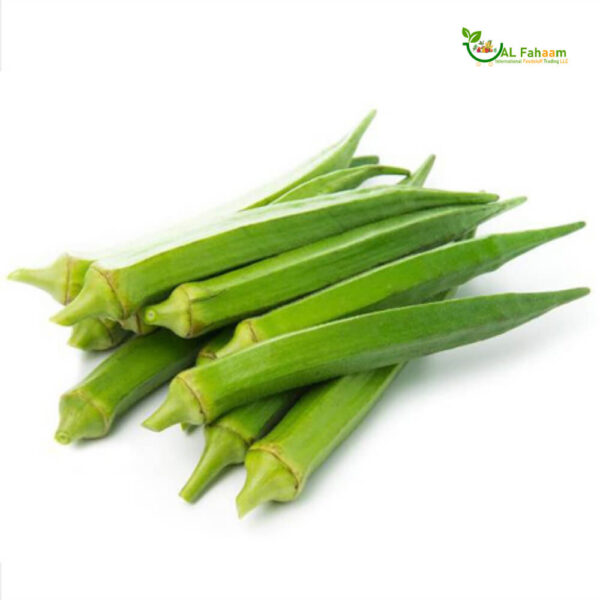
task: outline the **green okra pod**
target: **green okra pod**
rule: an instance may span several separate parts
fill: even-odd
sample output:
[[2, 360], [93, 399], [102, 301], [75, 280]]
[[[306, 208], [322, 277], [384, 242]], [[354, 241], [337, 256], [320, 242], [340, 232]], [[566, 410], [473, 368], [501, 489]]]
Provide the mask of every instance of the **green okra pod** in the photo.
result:
[[251, 445], [245, 457], [247, 476], [245, 484], [237, 499], [238, 512], [241, 517], [261, 503], [269, 501], [287, 502], [296, 499], [301, 492], [309, 476], [360, 423], [406, 363], [387, 366], [375, 370], [346, 376], [316, 386], [303, 395], [274, 428], [268, 434]]
[[[290, 172], [250, 194], [242, 203], [243, 208], [247, 209], [268, 204], [299, 185], [315, 177], [320, 176], [334, 170], [348, 168], [359, 141], [375, 115], [375, 111], [371, 111], [350, 133], [337, 143], [327, 148]], [[83, 286], [85, 276], [89, 267], [93, 262], [106, 256], [119, 253], [120, 249], [114, 249], [110, 252], [105, 252], [94, 255], [82, 253], [73, 253], [63, 254], [49, 267], [38, 269], [18, 269], [9, 275], [9, 279], [29, 284], [45, 290], [63, 305], [69, 304], [78, 294]]]
[[260, 207], [271, 203], [290, 190], [307, 181], [333, 171], [347, 168], [350, 164], [359, 142], [377, 112], [373, 110], [369, 112], [363, 120], [349, 133], [337, 143], [329, 147], [290, 172], [244, 197], [241, 201], [245, 209]]
[[361, 225], [421, 209], [452, 205], [486, 203], [496, 201], [495, 194], [440, 191], [396, 185], [379, 188], [358, 190], [264, 207], [232, 215], [208, 226], [190, 222], [186, 228], [176, 233], [172, 232], [156, 240], [153, 248], [112, 257], [95, 263], [88, 269], [82, 290], [76, 298], [52, 319], [59, 324], [71, 325], [80, 320], [92, 316], [102, 316], [119, 320], [127, 318], [142, 306], [162, 298], [179, 284], [200, 279], [343, 232]]
[[252, 403], [226, 414], [212, 424], [205, 427], [205, 445], [203, 454], [190, 478], [180, 492], [180, 496], [189, 502], [195, 501], [215, 478], [228, 466], [243, 463], [248, 448], [258, 439], [265, 435], [285, 414], [299, 395], [299, 392], [292, 390]]
[[506, 203], [424, 210], [372, 223], [283, 253], [203, 281], [186, 283], [177, 287], [164, 302], [146, 307], [143, 312], [146, 323], [166, 327], [183, 337], [194, 337], [212, 329], [273, 307], [307, 294], [386, 262], [414, 252], [458, 239], [478, 224], [505, 210]]
[[285, 202], [348, 190], [356, 188], [369, 179], [384, 175], [401, 175], [406, 176], [410, 175], [410, 171], [404, 168], [381, 165], [366, 165], [333, 171], [310, 180], [294, 188], [274, 201], [273, 204], [277, 204]]
[[[318, 394], [308, 394], [301, 399], [304, 409], [283, 416], [286, 424], [298, 422], [300, 414], [308, 423], [300, 426], [301, 434], [308, 433], [304, 455], [311, 448], [317, 448], [303, 473], [302, 482], [316, 466], [316, 462], [324, 459], [360, 421], [402, 366], [390, 366], [363, 374], [353, 375], [338, 379], [335, 385], [326, 384], [328, 391], [322, 404]], [[272, 416], [283, 405], [282, 413], [287, 413], [293, 402], [293, 398], [287, 405], [285, 393], [266, 400], [259, 400], [232, 410], [205, 428], [206, 443], [201, 459], [179, 495], [188, 501], [195, 501], [220, 472], [229, 465], [243, 462], [251, 441], [261, 437], [276, 425]], [[245, 507], [241, 512], [248, 510], [250, 501], [272, 499], [275, 495], [271, 484], [263, 485], [263, 478], [250, 466], [248, 482], [240, 496], [240, 507]], [[204, 356], [197, 364], [204, 364], [217, 358], [217, 352], [232, 336], [231, 328]], [[418, 180], [414, 185], [422, 185], [434, 161], [431, 157], [417, 172]], [[249, 464], [253, 464], [256, 459], [250, 457]], [[287, 429], [285, 425], [277, 430]], [[278, 481], [276, 477], [268, 481]], [[316, 435], [311, 434], [316, 428]], [[336, 399], [334, 393], [340, 394]]]
[[209, 423], [228, 411], [258, 399], [336, 377], [378, 368], [493, 337], [520, 325], [560, 305], [589, 293], [587, 287], [553, 292], [525, 294], [505, 294], [444, 301], [379, 311], [348, 318], [273, 338], [205, 365], [182, 372], [171, 381], [167, 401], [143, 425], [158, 431], [179, 422]]
[[361, 156], [357, 156], [351, 159], [350, 163], [349, 163], [348, 167], [355, 167], [367, 165], [374, 165], [380, 162], [379, 156], [375, 155], [365, 155]]
[[216, 353], [220, 358], [270, 338], [331, 321], [344, 316], [418, 303], [446, 290], [459, 285], [481, 274], [495, 270], [510, 260], [540, 245], [580, 229], [584, 224], [575, 223], [569, 225], [530, 231], [495, 235], [477, 239], [470, 239], [401, 259], [363, 273], [261, 315], [239, 323], [230, 341]]
[[[74, 299], [81, 289], [84, 277], [93, 260], [83, 255], [63, 254], [50, 266], [38, 269], [19, 269], [9, 274], [9, 279], [32, 285], [49, 293], [52, 297], [63, 305], [67, 305]], [[117, 323], [107, 319], [89, 318], [81, 321], [74, 326], [68, 343], [72, 346], [82, 350], [91, 351], [105, 350], [114, 347], [128, 337], [128, 333]]]
[[118, 348], [80, 383], [61, 397], [60, 406], [60, 421], [55, 437], [61, 444], [67, 444], [78, 439], [102, 437], [107, 434], [116, 418], [137, 402], [171, 378], [180, 371], [193, 364], [200, 344], [200, 340], [184, 340], [163, 329], [147, 336], [133, 338]]

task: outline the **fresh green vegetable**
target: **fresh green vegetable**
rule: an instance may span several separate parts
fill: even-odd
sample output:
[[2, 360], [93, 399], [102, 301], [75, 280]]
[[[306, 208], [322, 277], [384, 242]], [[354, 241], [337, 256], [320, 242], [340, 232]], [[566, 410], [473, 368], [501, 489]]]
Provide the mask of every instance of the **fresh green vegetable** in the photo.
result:
[[94, 263], [86, 274], [84, 286], [77, 298], [52, 319], [61, 325], [71, 325], [80, 320], [92, 316], [104, 316], [118, 320], [125, 319], [142, 306], [163, 297], [179, 284], [199, 279], [345, 231], [361, 225], [420, 209], [442, 206], [494, 202], [497, 195], [482, 193], [453, 192], [415, 188], [397, 185], [349, 192], [275, 205], [235, 214], [209, 226], [190, 223], [186, 229], [157, 240], [153, 249], [125, 254]]
[[507, 294], [445, 301], [380, 311], [344, 319], [274, 338], [208, 364], [181, 372], [171, 383], [167, 400], [143, 425], [157, 431], [179, 422], [209, 423], [230, 410], [258, 399], [332, 378], [377, 368], [489, 338], [509, 330], [536, 317], [553, 308], [587, 294], [587, 287], [561, 291], [527, 294]]
[[348, 167], [360, 140], [377, 112], [371, 111], [358, 125], [357, 127], [338, 142], [324, 150], [300, 166], [269, 184], [258, 189], [243, 198], [240, 203], [247, 209], [268, 205], [285, 193], [299, 185], [309, 180], [329, 172]]
[[205, 445], [203, 454], [193, 473], [179, 495], [189, 502], [195, 501], [212, 481], [228, 466], [243, 463], [247, 449], [273, 427], [289, 409], [298, 396], [299, 392], [291, 390], [271, 397], [258, 402], [254, 402], [231, 412], [223, 416], [212, 424], [205, 427]]
[[145, 323], [166, 327], [183, 337], [194, 337], [212, 329], [299, 297], [393, 259], [459, 238], [472, 228], [504, 210], [507, 203], [496, 203], [489, 205], [482, 205], [423, 210], [369, 224], [237, 269], [204, 281], [188, 283], [178, 286], [164, 302], [147, 307], [143, 312]]
[[245, 458], [247, 473], [246, 483], [237, 498], [238, 513], [241, 517], [261, 503], [272, 500], [283, 502], [295, 499], [301, 492], [309, 476], [359, 424], [406, 363], [387, 366], [372, 371], [350, 375], [319, 385], [302, 396], [270, 433], [250, 446]]
[[559, 227], [508, 234], [494, 235], [484, 238], [468, 240], [398, 260], [369, 271], [256, 317], [241, 322], [237, 327], [231, 340], [217, 352], [217, 356], [223, 357], [265, 340], [360, 312], [379, 310], [419, 303], [445, 290], [459, 285], [479, 275], [496, 269], [524, 252], [581, 228], [583, 224], [576, 223]]
[[164, 330], [145, 336], [133, 338], [121, 346], [97, 367], [79, 384], [61, 397], [60, 406], [60, 421], [55, 437], [58, 442], [67, 444], [78, 439], [102, 437], [107, 434], [116, 418], [141, 399], [167, 381], [180, 371], [193, 364], [201, 342], [200, 340], [184, 340]]
[[[47, 292], [56, 300], [65, 306], [74, 299], [81, 289], [84, 277], [93, 260], [83, 255], [63, 254], [50, 266], [38, 269], [19, 269], [9, 274], [8, 279], [34, 286]], [[105, 319], [90, 318], [81, 321], [74, 326], [69, 342], [70, 346], [89, 351], [105, 350], [116, 346], [129, 336], [116, 322]]]
[[384, 175], [410, 175], [410, 171], [405, 168], [380, 165], [366, 165], [333, 171], [310, 180], [294, 188], [274, 201], [273, 204], [277, 204], [285, 202], [348, 190], [356, 188], [369, 179]]
[[357, 156], [352, 159], [347, 167], [355, 167], [367, 165], [378, 164], [380, 161], [379, 156], [375, 155], [366, 155], [362, 156]]
[[[268, 204], [299, 185], [313, 178], [337, 169], [344, 169], [348, 167], [361, 137], [375, 115], [374, 110], [361, 121], [357, 127], [339, 142], [328, 148], [284, 176], [256, 191], [246, 199], [245, 209]], [[106, 256], [105, 252], [94, 256], [76, 253], [62, 254], [50, 267], [38, 269], [18, 269], [9, 275], [9, 279], [29, 284], [45, 290], [63, 305], [69, 304], [81, 291], [87, 271], [94, 261]], [[90, 323], [88, 327], [81, 325], [72, 337], [71, 343], [78, 346], [80, 339], [84, 345], [82, 349], [103, 349], [108, 340], [105, 329], [99, 323]], [[125, 328], [138, 333], [148, 333], [147, 329], [139, 328], [140, 321], [127, 321]], [[116, 334], [116, 326], [111, 326], [114, 339], [124, 339], [125, 333]], [[101, 336], [96, 342], [91, 336], [95, 331]], [[149, 243], [143, 240], [137, 246], [145, 247]], [[122, 250], [114, 249], [109, 254], [119, 254]]]

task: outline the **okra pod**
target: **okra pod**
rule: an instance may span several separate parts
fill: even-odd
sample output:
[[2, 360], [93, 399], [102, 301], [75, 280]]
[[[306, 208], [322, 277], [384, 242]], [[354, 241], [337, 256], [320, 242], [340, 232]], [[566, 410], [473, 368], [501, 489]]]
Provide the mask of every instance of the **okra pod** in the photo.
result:
[[231, 412], [223, 416], [212, 424], [205, 427], [205, 445], [203, 454], [194, 471], [185, 485], [180, 492], [180, 496], [189, 502], [195, 501], [212, 481], [228, 466], [243, 463], [248, 448], [258, 439], [264, 436], [285, 414], [299, 395], [299, 392], [292, 390], [271, 397], [258, 402], [254, 402]]
[[186, 283], [177, 287], [165, 301], [142, 309], [145, 323], [166, 327], [183, 337], [195, 337], [209, 330], [265, 310], [307, 294], [386, 262], [414, 252], [458, 239], [475, 226], [505, 209], [505, 202], [488, 205], [428, 209], [372, 223], [246, 266], [203, 281]]
[[[268, 204], [290, 190], [311, 179], [337, 169], [344, 169], [349, 166], [359, 141], [375, 115], [375, 111], [371, 111], [359, 124], [359, 125], [339, 142], [321, 152], [293, 170], [288, 174], [273, 181], [252, 193], [244, 201], [243, 208], [247, 209]], [[29, 284], [45, 290], [63, 305], [67, 305], [77, 296], [83, 285], [86, 272], [92, 263], [107, 255], [107, 253], [92, 255], [70, 253], [61, 255], [50, 267], [38, 269], [18, 269], [9, 275], [9, 279]], [[113, 249], [109, 254], [120, 253], [119, 249]]]
[[196, 280], [346, 231], [361, 225], [420, 209], [442, 206], [494, 202], [497, 198], [495, 194], [440, 191], [396, 185], [348, 192], [268, 206], [232, 215], [209, 226], [191, 222], [186, 229], [176, 233], [172, 232], [156, 242], [153, 248], [113, 257], [94, 263], [87, 271], [83, 288], [75, 299], [52, 319], [61, 325], [71, 325], [80, 320], [92, 316], [102, 316], [119, 320], [125, 319], [142, 306], [162, 298], [179, 284]]
[[244, 197], [241, 202], [245, 209], [255, 208], [268, 205], [287, 192], [301, 184], [309, 180], [329, 172], [348, 167], [360, 140], [376, 114], [373, 110], [360, 122], [356, 128], [335, 144], [329, 147], [290, 172]]
[[398, 260], [366, 272], [254, 318], [248, 319], [238, 324], [231, 340], [217, 352], [219, 358], [228, 355], [270, 338], [331, 321], [344, 316], [418, 303], [450, 288], [455, 287], [481, 274], [495, 270], [510, 260], [540, 245], [570, 233], [582, 227], [581, 222], [559, 227], [507, 234], [493, 235], [488, 237], [463, 241]]
[[238, 512], [241, 517], [261, 503], [269, 501], [287, 502], [295, 499], [301, 492], [309, 476], [360, 423], [406, 363], [404, 362], [371, 371], [350, 375], [316, 386], [303, 395], [276, 426], [265, 436], [250, 446], [245, 458], [247, 474], [245, 485], [237, 497]]
[[380, 160], [378, 155], [365, 155], [363, 156], [357, 156], [351, 159], [350, 163], [349, 163], [348, 167], [356, 167], [360, 166], [378, 164]]
[[[32, 285], [49, 293], [52, 297], [63, 305], [67, 305], [74, 299], [81, 289], [85, 274], [93, 261], [91, 258], [69, 254], [63, 254], [50, 266], [38, 269], [19, 269], [9, 274], [8, 279]], [[88, 351], [106, 350], [119, 344], [129, 335], [117, 322], [92, 317], [81, 321], [74, 326], [68, 342], [71, 346]]]
[[161, 330], [146, 336], [132, 338], [117, 349], [97, 367], [78, 385], [64, 394], [60, 402], [60, 421], [55, 437], [58, 442], [67, 444], [78, 439], [102, 437], [108, 433], [115, 419], [134, 404], [174, 376], [178, 372], [193, 364], [200, 344], [200, 340], [184, 340], [165, 330]]
[[[308, 394], [301, 399], [304, 409], [299, 412], [309, 423], [300, 425], [300, 436], [306, 432], [309, 438], [306, 442], [305, 452], [316, 446], [318, 451], [309, 464], [311, 472], [316, 466], [316, 460], [322, 461], [362, 419], [380, 394], [403, 366], [390, 366], [363, 374], [353, 375], [338, 379], [335, 385], [323, 384], [329, 388], [322, 405], [316, 394]], [[271, 417], [273, 411], [277, 411], [286, 398], [280, 394], [267, 400], [259, 400], [230, 411], [205, 428], [205, 449], [193, 473], [179, 494], [190, 503], [197, 499], [218, 474], [229, 465], [243, 462], [251, 440], [263, 437], [259, 432], [267, 433], [276, 424]], [[248, 474], [248, 481], [240, 498], [240, 506], [245, 507], [242, 513], [250, 508], [249, 502], [263, 501], [273, 497], [272, 483], [264, 485], [258, 473], [251, 467]], [[421, 176], [415, 185], [422, 185], [433, 162], [431, 157], [418, 171]], [[297, 421], [297, 410], [293, 413], [282, 415], [286, 424]], [[211, 349], [205, 360], [214, 360], [222, 344]], [[232, 336], [229, 331], [223, 338], [223, 342]], [[286, 414], [293, 400], [282, 410]], [[311, 432], [316, 429], [319, 444]], [[341, 397], [331, 399], [335, 390]], [[249, 464], [253, 464], [256, 459], [250, 457]], [[316, 418], [306, 417], [309, 411]], [[305, 471], [303, 482], [310, 472]], [[283, 431], [280, 424], [276, 432]]]
[[333, 171], [310, 180], [294, 188], [274, 201], [273, 204], [277, 204], [285, 202], [348, 190], [356, 188], [369, 179], [384, 175], [402, 175], [406, 176], [410, 175], [410, 171], [404, 168], [381, 165], [366, 165]]
[[232, 409], [267, 396], [341, 376], [374, 369], [486, 339], [505, 332], [536, 317], [553, 308], [587, 294], [587, 287], [553, 292], [525, 294], [505, 294], [444, 301], [379, 311], [320, 325], [270, 339], [211, 363], [182, 372], [171, 382], [167, 400], [143, 425], [151, 429], [160, 430], [178, 422], [209, 423]]

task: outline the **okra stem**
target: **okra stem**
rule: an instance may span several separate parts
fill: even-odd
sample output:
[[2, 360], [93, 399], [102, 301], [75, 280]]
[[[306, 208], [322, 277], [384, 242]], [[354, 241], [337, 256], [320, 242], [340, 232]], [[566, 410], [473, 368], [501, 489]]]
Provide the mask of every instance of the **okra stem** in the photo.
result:
[[115, 418], [183, 369], [193, 364], [200, 344], [200, 340], [183, 340], [162, 329], [147, 336], [133, 338], [121, 346], [97, 367], [79, 384], [61, 397], [60, 406], [60, 421], [55, 437], [58, 442], [67, 444], [78, 439], [103, 437], [108, 432]]
[[167, 399], [159, 411], [144, 422], [145, 427], [158, 431], [179, 422], [208, 423], [236, 407], [278, 393], [340, 376], [373, 369], [478, 341], [501, 334], [554, 308], [589, 293], [587, 287], [560, 291], [528, 294], [505, 294], [444, 301], [374, 312], [313, 327], [271, 339], [203, 366], [190, 369], [179, 374], [171, 383]]
[[247, 449], [258, 439], [268, 432], [284, 415], [299, 395], [296, 391], [279, 394], [259, 402], [255, 402], [227, 414], [205, 428], [205, 446], [204, 451], [194, 471], [181, 491], [180, 496], [188, 502], [192, 502], [199, 498], [209, 484], [228, 466], [243, 463]]
[[132, 334], [123, 328], [119, 323], [107, 319], [97, 318], [88, 318], [77, 323], [73, 326], [71, 335], [68, 341], [69, 345], [81, 350], [90, 351], [97, 351], [106, 350], [114, 347], [119, 344]]
[[236, 499], [240, 518], [261, 503], [269, 501], [289, 501], [295, 499], [301, 492], [308, 477], [359, 424], [406, 363], [401, 363], [372, 371], [350, 375], [316, 386], [301, 397], [276, 426], [265, 436], [251, 446], [246, 457], [247, 478], [244, 487]]

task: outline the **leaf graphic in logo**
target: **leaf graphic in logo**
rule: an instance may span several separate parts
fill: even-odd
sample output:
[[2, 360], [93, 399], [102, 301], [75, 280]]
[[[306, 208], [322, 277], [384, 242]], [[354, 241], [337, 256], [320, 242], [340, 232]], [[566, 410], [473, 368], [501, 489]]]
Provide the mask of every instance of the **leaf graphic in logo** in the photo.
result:
[[474, 43], [480, 40], [481, 36], [481, 31], [476, 31], [470, 35], [469, 41], [472, 43]]
[[462, 33], [464, 37], [468, 38], [470, 37], [470, 33], [468, 29], [463, 27], [462, 29]]

